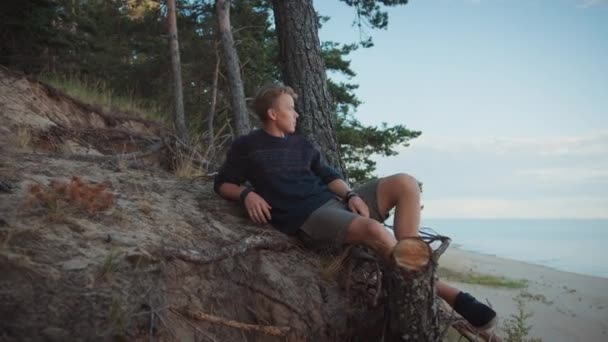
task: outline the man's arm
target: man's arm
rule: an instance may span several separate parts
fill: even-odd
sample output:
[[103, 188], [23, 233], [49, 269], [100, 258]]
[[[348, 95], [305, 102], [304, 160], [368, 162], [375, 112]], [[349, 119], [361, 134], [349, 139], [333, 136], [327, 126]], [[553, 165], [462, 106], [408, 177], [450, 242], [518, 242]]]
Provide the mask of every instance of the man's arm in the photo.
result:
[[309, 143], [311, 148], [315, 150], [311, 165], [311, 169], [328, 187], [333, 193], [346, 200], [349, 208], [351, 211], [365, 217], [369, 217], [369, 208], [363, 200], [351, 190], [347, 183], [341, 178], [340, 174], [323, 162], [319, 151], [315, 149], [313, 145]]
[[[353, 212], [365, 217], [369, 217], [369, 209], [367, 205], [357, 194], [352, 191], [345, 181], [341, 179], [335, 179], [328, 184], [328, 188], [334, 193], [340, 197], [348, 201], [347, 203], [350, 210]], [[347, 195], [349, 195], [347, 199]]]
[[340, 197], [342, 198], [346, 197], [347, 193], [351, 190], [347, 183], [341, 179], [337, 178], [327, 184], [329, 189], [334, 193]]
[[231, 183], [223, 183], [219, 186], [218, 190], [218, 194], [222, 197], [229, 200], [238, 201], [240, 200], [240, 196], [243, 191], [247, 189], [248, 188], [244, 186]]
[[229, 200], [241, 201], [245, 207], [252, 221], [256, 223], [266, 223], [271, 220], [270, 212], [271, 208], [268, 203], [251, 189], [242, 185], [246, 180], [246, 174], [242, 171], [247, 169], [247, 160], [242, 151], [242, 146], [239, 142], [235, 141], [229, 151], [225, 162], [216, 176], [214, 182], [214, 190], [222, 197]]
[[256, 223], [268, 223], [271, 219], [270, 211], [272, 208], [265, 200], [251, 189], [240, 185], [229, 183], [222, 183], [219, 187], [218, 192], [222, 197], [230, 200], [241, 201], [244, 205], [252, 221]]

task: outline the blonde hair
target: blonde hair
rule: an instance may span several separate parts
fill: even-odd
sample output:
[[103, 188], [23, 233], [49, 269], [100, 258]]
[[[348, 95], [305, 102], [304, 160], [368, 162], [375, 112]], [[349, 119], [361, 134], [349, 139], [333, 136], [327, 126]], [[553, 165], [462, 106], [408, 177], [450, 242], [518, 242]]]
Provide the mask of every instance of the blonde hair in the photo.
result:
[[298, 96], [295, 92], [291, 87], [279, 84], [270, 84], [266, 85], [259, 89], [253, 102], [253, 107], [254, 111], [263, 123], [267, 118], [267, 112], [273, 105], [276, 99], [282, 94], [287, 94], [291, 96], [296, 101]]

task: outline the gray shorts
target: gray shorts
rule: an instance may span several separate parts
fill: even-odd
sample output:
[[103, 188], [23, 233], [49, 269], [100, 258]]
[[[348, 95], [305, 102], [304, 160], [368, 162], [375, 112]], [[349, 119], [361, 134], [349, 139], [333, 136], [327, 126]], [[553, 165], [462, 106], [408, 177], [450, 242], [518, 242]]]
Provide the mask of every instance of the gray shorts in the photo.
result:
[[[340, 247], [343, 245], [346, 232], [349, 226], [354, 219], [361, 216], [350, 211], [348, 205], [337, 199], [331, 199], [313, 212], [298, 230], [297, 235], [308, 248], [319, 249]], [[379, 180], [373, 180], [353, 189], [369, 207], [370, 217], [371, 218], [383, 223], [388, 217], [388, 213], [383, 215], [378, 208], [377, 191]]]

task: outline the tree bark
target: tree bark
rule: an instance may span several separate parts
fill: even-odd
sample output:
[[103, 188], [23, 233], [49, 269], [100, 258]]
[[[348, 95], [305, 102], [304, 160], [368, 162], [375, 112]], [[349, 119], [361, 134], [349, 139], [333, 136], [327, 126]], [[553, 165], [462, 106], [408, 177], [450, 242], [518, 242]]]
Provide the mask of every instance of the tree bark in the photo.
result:
[[213, 79], [210, 110], [207, 121], [208, 141], [208, 148], [210, 151], [214, 149], [214, 120], [216, 109], [217, 99], [218, 83], [219, 75], [220, 59], [219, 54], [217, 49], [218, 47], [217, 41], [215, 45], [216, 57], [216, 62]]
[[230, 0], [216, 0], [216, 7], [218, 18], [218, 26], [223, 48], [225, 64], [231, 93], [231, 105], [235, 121], [236, 131], [237, 136], [247, 134], [250, 130], [250, 125], [247, 107], [246, 107], [243, 83], [241, 78], [239, 58], [234, 44], [230, 21]]
[[448, 246], [449, 242], [447, 238], [441, 240], [442, 244], [437, 250], [432, 251], [429, 243], [419, 238], [410, 238], [399, 241], [393, 252], [394, 266], [386, 274], [386, 283], [388, 295], [388, 312], [384, 337], [384, 341], [437, 341], [441, 338], [438, 310], [435, 287], [435, 269], [439, 257]]
[[344, 165], [340, 157], [331, 108], [332, 100], [328, 88], [324, 61], [323, 61], [318, 33], [318, 19], [311, 0], [273, 0], [275, 23], [278, 36], [280, 65], [283, 82], [293, 88], [299, 96], [295, 106], [300, 116], [297, 128], [297, 132], [304, 135], [319, 148], [327, 163], [344, 174]]
[[185, 121], [183, 98], [182, 78], [181, 73], [181, 65], [179, 49], [178, 34], [176, 20], [176, 15], [175, 0], [167, 0], [167, 8], [168, 24], [170, 47], [171, 59], [173, 75], [174, 107], [174, 123], [177, 137], [185, 143], [187, 143], [187, 133]]

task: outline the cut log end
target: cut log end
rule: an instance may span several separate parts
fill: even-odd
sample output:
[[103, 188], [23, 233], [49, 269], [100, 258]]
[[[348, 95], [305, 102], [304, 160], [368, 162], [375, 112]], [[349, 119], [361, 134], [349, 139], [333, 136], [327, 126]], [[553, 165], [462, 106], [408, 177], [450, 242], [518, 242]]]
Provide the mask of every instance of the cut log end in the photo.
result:
[[393, 250], [392, 255], [394, 262], [395, 260], [396, 265], [410, 271], [419, 271], [424, 269], [430, 261], [431, 257], [431, 250], [428, 244], [419, 238], [406, 238], [406, 239], [399, 241]]

